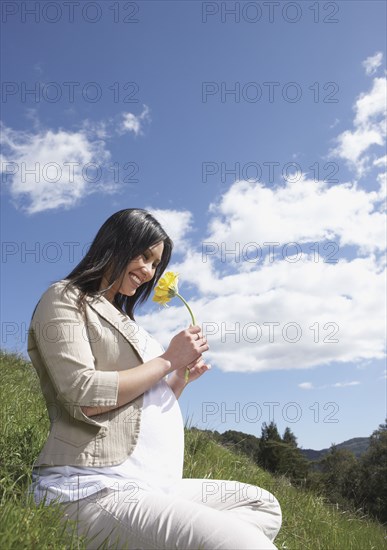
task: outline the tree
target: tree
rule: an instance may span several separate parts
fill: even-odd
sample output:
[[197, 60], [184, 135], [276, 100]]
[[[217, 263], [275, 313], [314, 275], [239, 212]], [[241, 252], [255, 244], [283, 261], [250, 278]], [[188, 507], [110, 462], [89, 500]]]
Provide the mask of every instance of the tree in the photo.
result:
[[222, 444], [230, 447], [238, 449], [245, 454], [255, 461], [259, 460], [258, 459], [259, 451], [259, 440], [256, 436], [237, 431], [231, 430], [226, 430], [221, 436], [221, 440]]
[[279, 433], [276, 425], [274, 421], [271, 421], [269, 425], [267, 425], [265, 421], [262, 425], [261, 432], [261, 441], [270, 441], [268, 440], [277, 441], [281, 441], [281, 437]]
[[378, 426], [380, 427], [373, 432], [370, 438], [370, 444], [368, 449], [361, 458], [360, 463], [360, 486], [359, 503], [363, 505], [369, 513], [375, 516], [383, 523], [387, 521], [387, 422]]
[[261, 429], [261, 436], [259, 448], [259, 462], [263, 468], [272, 472], [277, 472], [280, 461], [281, 451], [280, 445], [281, 443], [281, 437], [274, 421], [271, 421], [269, 425], [264, 422]]
[[293, 481], [299, 482], [304, 480], [308, 472], [308, 462], [302, 455], [297, 446], [297, 441], [295, 435], [291, 432], [290, 428], [286, 428], [283, 439], [282, 439], [274, 422], [271, 422], [268, 426], [265, 422], [262, 426], [262, 433], [260, 443], [260, 448], [259, 463], [266, 469], [274, 473], [282, 474], [288, 477]]
[[336, 445], [332, 444], [328, 454], [323, 457], [319, 462], [322, 474], [321, 478], [324, 486], [324, 491], [330, 500], [337, 503], [347, 504], [348, 500], [356, 500], [358, 492], [359, 481], [359, 464], [354, 454], [350, 451], [346, 449], [338, 449]]
[[284, 432], [283, 438], [282, 438], [284, 442], [293, 446], [295, 447], [299, 446], [297, 444], [297, 439], [289, 427], [286, 427], [285, 431]]

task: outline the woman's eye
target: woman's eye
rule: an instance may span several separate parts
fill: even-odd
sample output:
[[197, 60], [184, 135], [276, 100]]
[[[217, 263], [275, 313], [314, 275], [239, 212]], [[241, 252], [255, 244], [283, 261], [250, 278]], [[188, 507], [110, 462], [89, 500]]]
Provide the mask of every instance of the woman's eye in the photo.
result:
[[[139, 256], [143, 258], [146, 260], [150, 259], [149, 258], [149, 254], [146, 252], [143, 253]], [[158, 265], [158, 263], [154, 264], [152, 264], [152, 269], [156, 269]]]

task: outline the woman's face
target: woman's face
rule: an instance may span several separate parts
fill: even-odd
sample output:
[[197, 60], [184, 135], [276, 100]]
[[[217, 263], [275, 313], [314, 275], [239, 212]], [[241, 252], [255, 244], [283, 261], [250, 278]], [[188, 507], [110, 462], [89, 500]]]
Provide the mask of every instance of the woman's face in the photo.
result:
[[[164, 247], [164, 243], [161, 242], [148, 248], [140, 255], [129, 262], [124, 272], [121, 284], [117, 281], [109, 291], [105, 295], [106, 298], [112, 302], [116, 293], [119, 292], [124, 295], [128, 296], [132, 296], [141, 285], [151, 280], [154, 276], [158, 264], [161, 260]], [[101, 288], [105, 288], [109, 285], [104, 277], [101, 284]]]

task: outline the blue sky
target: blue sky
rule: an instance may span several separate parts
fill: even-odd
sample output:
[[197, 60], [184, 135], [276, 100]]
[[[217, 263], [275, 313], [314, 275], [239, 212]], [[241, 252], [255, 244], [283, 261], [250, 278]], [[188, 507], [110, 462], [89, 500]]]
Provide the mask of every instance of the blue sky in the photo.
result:
[[[369, 435], [386, 416], [385, 339], [385, 161], [385, 3], [377, 1], [303, 2], [201, 2], [197, 1], [75, 2], [72, 13], [67, 2], [10, 2], [2, 3], [2, 228], [2, 348], [26, 354], [26, 333], [34, 305], [50, 283], [69, 274], [103, 222], [118, 209], [134, 207], [149, 208], [164, 225], [177, 245], [169, 268], [180, 272], [181, 292], [188, 299], [209, 338], [211, 370], [187, 388], [180, 399], [183, 416], [192, 425], [222, 432], [230, 428], [260, 436], [262, 422], [274, 419], [281, 432], [290, 425], [302, 447], [319, 449], [352, 437]], [[151, 301], [137, 314], [137, 320], [167, 347], [170, 338], [189, 323], [186, 310], [177, 303], [162, 311]]]

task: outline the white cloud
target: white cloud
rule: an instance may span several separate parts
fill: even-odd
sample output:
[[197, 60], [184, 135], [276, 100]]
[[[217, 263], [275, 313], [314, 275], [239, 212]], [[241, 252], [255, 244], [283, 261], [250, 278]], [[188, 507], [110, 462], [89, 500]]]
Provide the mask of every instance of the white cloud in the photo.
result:
[[37, 131], [41, 128], [40, 121], [39, 122], [38, 112], [36, 108], [26, 108], [25, 111], [25, 115], [26, 117], [29, 121], [29, 125], [31, 128], [31, 123], [34, 130]]
[[112, 137], [114, 129], [112, 131], [113, 119], [110, 119], [98, 121], [93, 121], [88, 119], [84, 119], [81, 123], [80, 131], [86, 135], [90, 140], [95, 140], [95, 138], [106, 140]]
[[305, 390], [310, 390], [315, 389], [320, 390], [318, 389], [337, 388], [350, 387], [360, 385], [360, 381], [352, 381], [350, 382], [339, 382], [332, 384], [328, 384], [321, 386], [316, 387], [310, 382], [306, 382], [298, 384], [298, 387]]
[[[375, 127], [378, 128], [382, 131], [384, 125], [386, 114], [386, 78], [382, 77], [373, 79], [373, 87], [369, 93], [361, 93], [355, 104], [355, 108], [356, 116], [354, 122], [355, 126], [361, 126], [366, 127], [375, 122]], [[375, 119], [379, 116], [383, 117], [378, 124], [377, 124]]]
[[[225, 260], [231, 258], [225, 256], [225, 251], [235, 248], [237, 242], [241, 251], [236, 267], [240, 269], [244, 268], [255, 269], [255, 264], [243, 261], [243, 248], [247, 254], [247, 244], [256, 242], [264, 249], [263, 243], [278, 242], [276, 249], [280, 258], [296, 254], [296, 247], [289, 248], [288, 253], [282, 248], [286, 243], [295, 242], [301, 244], [327, 240], [336, 242], [339, 249], [348, 244], [359, 247], [363, 253], [367, 253], [384, 250], [386, 245], [385, 226], [385, 216], [378, 209], [380, 198], [376, 192], [368, 192], [351, 183], [346, 183], [330, 186], [326, 183], [307, 179], [303, 176], [298, 182], [289, 182], [283, 187], [269, 188], [260, 183], [241, 181], [234, 183], [218, 202], [210, 205], [210, 209], [213, 216], [210, 222], [208, 235], [205, 240], [207, 248], [211, 251], [210, 243], [214, 243], [213, 248], [219, 248], [214, 257], [220, 258], [223, 246]], [[325, 255], [330, 251], [320, 248], [320, 254]], [[332, 260], [340, 256], [332, 251]]]
[[315, 388], [311, 382], [305, 382], [303, 383], [298, 384], [298, 387], [305, 390], [310, 390]]
[[383, 155], [385, 156], [378, 158], [374, 160], [373, 164], [378, 167], [382, 167], [385, 168], [387, 167], [387, 155]]
[[192, 231], [192, 213], [188, 211], [182, 211], [167, 209], [154, 209], [150, 207], [144, 208], [151, 213], [160, 223], [172, 240], [174, 244], [173, 252], [186, 252], [189, 245], [187, 238], [187, 234]]
[[[208, 336], [210, 346], [209, 361], [225, 371], [236, 372], [308, 368], [333, 363], [344, 363], [384, 357], [385, 341], [385, 275], [376, 262], [369, 258], [343, 261], [336, 265], [320, 263], [314, 264], [309, 257], [309, 262], [292, 264], [281, 261], [271, 265], [267, 264], [253, 272], [211, 278], [209, 270], [203, 274], [200, 261], [192, 262], [192, 271], [185, 269], [186, 263], [173, 266], [181, 274], [182, 290], [185, 296], [184, 284], [197, 283], [200, 297], [189, 301], [199, 323]], [[188, 325], [188, 316], [183, 306], [177, 303], [167, 312], [154, 313], [152, 323], [147, 317], [146, 326], [150, 326], [166, 347], [170, 334]]]
[[358, 381], [353, 381], [349, 382], [338, 382], [332, 385], [332, 387], [337, 387], [337, 388], [355, 386], [360, 384], [360, 382]]
[[[385, 357], [386, 306], [385, 287], [385, 263], [381, 254], [386, 245], [385, 218], [377, 209], [378, 193], [366, 191], [352, 184], [344, 184], [328, 187], [323, 183], [303, 179], [302, 183], [289, 182], [284, 187], [270, 188], [251, 182], [237, 182], [224, 193], [218, 203], [211, 205], [208, 233], [204, 241], [218, 247], [213, 255], [206, 255], [190, 246], [183, 260], [172, 267], [181, 274], [181, 291], [185, 295], [184, 284], [197, 288], [197, 298], [189, 300], [197, 319], [207, 333], [210, 346], [208, 357], [210, 363], [225, 371], [238, 372], [292, 369], [303, 369], [335, 363], [361, 362]], [[176, 304], [166, 312], [162, 311], [146, 317], [146, 324], [164, 344], [168, 346], [170, 334], [188, 325], [188, 316], [183, 306]], [[305, 247], [296, 262], [288, 261], [289, 256], [265, 254], [253, 264], [243, 258], [243, 247], [248, 243], [260, 244], [277, 241], [277, 250], [283, 250], [284, 243], [295, 242]], [[337, 243], [334, 258], [338, 263], [325, 262], [328, 250], [323, 251], [328, 239]], [[239, 243], [240, 256], [221, 258], [222, 242], [229, 251]], [[344, 258], [341, 250], [347, 244], [357, 249], [357, 257], [351, 260]]]
[[356, 170], [358, 176], [360, 177], [366, 174], [372, 162], [371, 156], [364, 154], [373, 146], [384, 146], [386, 137], [386, 100], [387, 96], [386, 87], [386, 77], [374, 78], [372, 88], [369, 92], [360, 94], [354, 106], [355, 115], [354, 122], [354, 129], [342, 132], [335, 140], [337, 144], [330, 152], [330, 156], [338, 157], [347, 161], [350, 166]]
[[361, 63], [365, 69], [367, 75], [371, 75], [375, 73], [377, 69], [381, 66], [383, 57], [383, 53], [382, 52], [378, 52], [374, 55], [369, 57]]
[[40, 129], [34, 133], [13, 130], [2, 125], [1, 139], [5, 152], [2, 160], [1, 171], [6, 175], [10, 193], [16, 207], [30, 214], [58, 208], [68, 208], [73, 207], [86, 196], [95, 192], [111, 192], [115, 187], [99, 178], [97, 169], [93, 172], [91, 163], [99, 168], [110, 159], [110, 154], [105, 148], [105, 142], [98, 140], [92, 140], [82, 131], [75, 132], [44, 130]]
[[337, 126], [340, 122], [340, 119], [336, 118], [335, 118], [334, 122], [328, 127], [331, 129], [332, 129]]
[[352, 163], [356, 168], [359, 174], [360, 175], [364, 174], [369, 163], [369, 158], [367, 157], [360, 158], [366, 150], [373, 145], [378, 145], [382, 146], [384, 142], [381, 132], [376, 128], [359, 128], [353, 131], [346, 130], [338, 138], [339, 145], [335, 152], [336, 155]]
[[149, 111], [150, 113], [148, 106], [143, 105], [144, 108], [141, 114], [137, 116], [132, 113], [128, 112], [122, 114], [123, 121], [122, 121], [120, 129], [121, 133], [128, 132], [133, 132], [136, 136], [142, 133], [143, 127], [144, 122], [150, 120]]
[[[107, 164], [111, 157], [105, 142], [116, 134], [121, 135], [125, 132], [132, 131], [137, 135], [142, 133], [142, 125], [145, 120], [149, 120], [149, 109], [145, 104], [142, 113], [137, 117], [130, 113], [126, 113], [98, 121], [86, 119], [80, 121], [78, 131], [54, 130], [43, 128], [38, 118], [36, 109], [27, 109], [26, 116], [32, 121], [33, 131], [16, 131], [1, 123], [1, 143], [5, 151], [1, 158], [0, 171], [12, 198], [15, 207], [29, 214], [35, 214], [43, 211], [61, 208], [68, 209], [73, 207], [88, 195], [95, 193], [114, 193], [122, 189], [122, 184], [112, 182], [111, 173], [107, 171]], [[120, 120], [124, 117], [124, 123]]]

